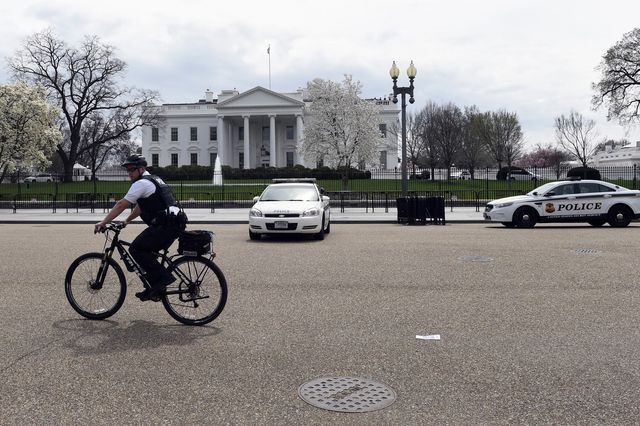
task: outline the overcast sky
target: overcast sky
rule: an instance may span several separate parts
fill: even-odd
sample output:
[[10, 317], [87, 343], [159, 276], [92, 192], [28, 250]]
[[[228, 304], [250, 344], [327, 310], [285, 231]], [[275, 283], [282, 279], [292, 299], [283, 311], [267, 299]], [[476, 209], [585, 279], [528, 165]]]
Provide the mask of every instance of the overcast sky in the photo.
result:
[[461, 107], [476, 105], [483, 111], [504, 108], [519, 115], [527, 145], [554, 143], [554, 118], [573, 109], [596, 121], [599, 136], [640, 142], [640, 127], [626, 129], [615, 122], [607, 122], [605, 111], [591, 110], [592, 84], [600, 78], [596, 68], [607, 49], [640, 24], [640, 1], [636, 0], [569, 0], [414, 0], [381, 1], [377, 0], [272, 0], [214, 1], [112, 0], [107, 2], [10, 0], [0, 5], [0, 54], [3, 64], [0, 70], [0, 84], [10, 81], [5, 59], [15, 53], [27, 36], [50, 27], [69, 44], [77, 45], [84, 35], [95, 35], [116, 48], [117, 56], [128, 64], [126, 85], [159, 91], [164, 103], [197, 102], [208, 88], [217, 95], [223, 89], [247, 90], [259, 85], [269, 89], [269, 57], [266, 46], [271, 45], [271, 90], [291, 93], [316, 77], [340, 82], [346, 73], [363, 84], [363, 97], [381, 97], [389, 95], [392, 85], [388, 71], [394, 59], [401, 70], [400, 85], [409, 85], [405, 70], [412, 59], [418, 71], [415, 83], [415, 103], [408, 111], [417, 112], [429, 100], [439, 103], [452, 102]]

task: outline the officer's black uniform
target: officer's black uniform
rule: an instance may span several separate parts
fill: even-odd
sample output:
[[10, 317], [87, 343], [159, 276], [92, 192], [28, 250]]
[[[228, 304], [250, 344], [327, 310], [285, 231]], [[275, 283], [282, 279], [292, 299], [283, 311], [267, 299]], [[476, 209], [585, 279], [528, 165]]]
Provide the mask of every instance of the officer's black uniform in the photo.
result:
[[186, 217], [182, 211], [177, 215], [169, 212], [169, 207], [174, 206], [178, 208], [178, 204], [168, 186], [154, 176], [150, 175], [144, 175], [140, 178], [148, 180], [155, 184], [156, 190], [151, 196], [144, 198], [139, 198], [137, 202], [141, 212], [141, 218], [149, 226], [134, 239], [130, 247], [130, 252], [132, 256], [145, 272], [145, 278], [155, 291], [161, 291], [176, 279], [158, 262], [158, 257], [152, 253], [167, 248], [176, 240], [186, 224]]

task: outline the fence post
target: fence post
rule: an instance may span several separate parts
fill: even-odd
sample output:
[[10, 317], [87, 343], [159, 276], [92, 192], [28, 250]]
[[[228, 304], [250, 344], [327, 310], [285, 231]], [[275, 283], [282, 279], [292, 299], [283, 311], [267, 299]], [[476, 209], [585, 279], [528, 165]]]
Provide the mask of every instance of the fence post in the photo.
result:
[[486, 197], [489, 198], [489, 169], [487, 166], [485, 176], [485, 183]]

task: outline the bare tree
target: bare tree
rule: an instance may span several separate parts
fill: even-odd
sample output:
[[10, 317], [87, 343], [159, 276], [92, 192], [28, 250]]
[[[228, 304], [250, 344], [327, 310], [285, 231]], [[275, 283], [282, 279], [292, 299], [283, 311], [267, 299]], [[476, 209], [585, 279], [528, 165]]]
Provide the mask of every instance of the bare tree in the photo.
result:
[[464, 108], [464, 115], [461, 152], [459, 158], [462, 165], [468, 169], [472, 178], [475, 176], [475, 170], [479, 168], [482, 163], [485, 156], [485, 150], [480, 136], [477, 132], [474, 123], [480, 114], [479, 109], [475, 106], [474, 106]]
[[496, 162], [500, 169], [504, 162], [510, 168], [513, 163], [522, 153], [524, 145], [523, 136], [517, 115], [516, 113], [511, 113], [505, 110], [500, 110], [496, 112], [488, 112], [477, 115], [474, 121], [474, 130], [486, 146], [492, 157]]
[[504, 110], [499, 110], [496, 114], [496, 119], [498, 126], [498, 137], [503, 140], [503, 143], [505, 147], [505, 158], [507, 166], [511, 167], [514, 161], [515, 161], [522, 155], [524, 147], [524, 141], [519, 120], [516, 113], [510, 113]]
[[435, 168], [439, 166], [440, 162], [439, 151], [438, 146], [436, 142], [437, 138], [434, 124], [436, 115], [439, 108], [438, 105], [433, 102], [429, 101], [416, 117], [416, 130], [418, 138], [422, 145], [422, 150], [426, 165], [430, 170], [430, 175], [432, 179], [435, 179]]
[[117, 118], [118, 114], [105, 118], [105, 116], [96, 113], [91, 115], [86, 118], [81, 132], [81, 143], [78, 152], [78, 159], [85, 162], [91, 171], [91, 178], [95, 181], [96, 172], [110, 159], [123, 150], [130, 151], [130, 133], [122, 130], [122, 123], [119, 123]]
[[602, 73], [600, 81], [591, 85], [595, 91], [592, 101], [596, 108], [606, 106], [608, 110], [608, 119], [617, 118], [621, 124], [629, 124], [640, 121], [640, 28], [637, 28], [623, 35], [623, 38], [606, 52], [598, 68]]
[[472, 123], [472, 130], [482, 142], [491, 157], [497, 164], [498, 168], [501, 168], [504, 161], [504, 147], [500, 140], [496, 136], [496, 132], [494, 122], [494, 115], [490, 112], [477, 114]]
[[105, 123], [112, 123], [115, 127], [108, 134], [107, 139], [98, 138], [93, 141], [93, 145], [108, 144], [114, 140], [113, 134], [118, 133], [125, 134], [145, 125], [158, 125], [158, 116], [152, 102], [159, 100], [156, 92], [118, 86], [117, 79], [125, 72], [126, 64], [115, 57], [113, 47], [101, 43], [97, 36], [87, 36], [78, 48], [70, 47], [54, 35], [52, 30], [48, 29], [27, 38], [22, 49], [7, 61], [16, 79], [32, 81], [43, 85], [49, 90], [49, 94], [61, 108], [63, 125], [67, 137], [56, 148], [64, 167], [64, 181], [72, 181], [73, 167], [83, 150], [92, 150], [92, 145], [82, 145], [82, 132], [85, 121], [89, 116], [102, 115]]
[[464, 118], [462, 112], [456, 105], [449, 103], [438, 108], [434, 114], [432, 123], [433, 129], [433, 135], [439, 154], [442, 164], [447, 170], [447, 177], [450, 177], [451, 169], [461, 149], [464, 130]]
[[589, 119], [585, 119], [580, 113], [572, 110], [568, 116], [562, 115], [556, 118], [555, 122], [557, 143], [574, 157], [586, 168], [588, 161], [594, 153], [597, 147], [595, 140], [597, 136], [595, 129], [595, 121]]

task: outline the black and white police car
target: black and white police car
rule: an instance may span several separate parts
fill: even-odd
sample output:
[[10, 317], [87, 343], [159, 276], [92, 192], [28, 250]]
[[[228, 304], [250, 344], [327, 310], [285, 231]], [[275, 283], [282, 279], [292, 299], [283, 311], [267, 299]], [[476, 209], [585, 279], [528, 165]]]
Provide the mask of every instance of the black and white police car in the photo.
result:
[[524, 195], [508, 197], [492, 201], [487, 204], [483, 216], [486, 221], [500, 222], [507, 227], [532, 228], [537, 222], [586, 222], [594, 226], [601, 226], [608, 222], [611, 227], [626, 227], [632, 220], [640, 217], [640, 191], [632, 190], [607, 182], [596, 180], [566, 180], [547, 183]]
[[323, 239], [330, 231], [330, 198], [324, 194], [324, 190], [316, 185], [314, 178], [305, 178], [303, 179], [273, 179], [274, 183], [266, 187], [260, 196], [253, 199], [254, 204], [249, 213], [249, 235], [251, 240], [259, 240], [262, 235], [273, 234], [292, 234], [296, 233], [311, 234], [317, 239]]

